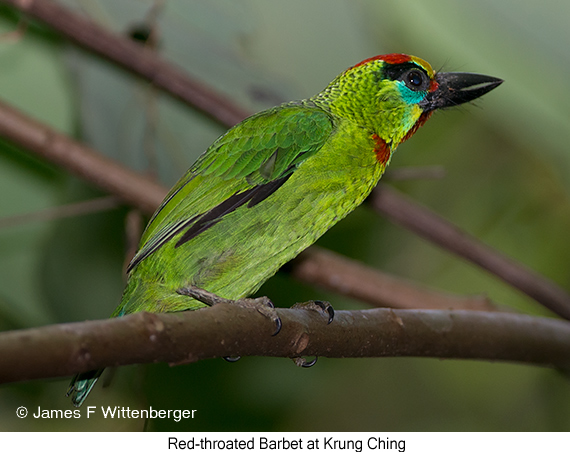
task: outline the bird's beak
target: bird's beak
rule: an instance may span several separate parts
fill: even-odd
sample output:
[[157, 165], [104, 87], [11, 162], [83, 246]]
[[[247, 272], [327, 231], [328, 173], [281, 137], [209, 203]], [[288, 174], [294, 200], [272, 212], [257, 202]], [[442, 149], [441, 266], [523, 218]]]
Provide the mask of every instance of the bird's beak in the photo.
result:
[[438, 109], [455, 106], [464, 103], [469, 102], [489, 92], [501, 84], [504, 80], [494, 77], [472, 73], [451, 72], [447, 73], [436, 73], [435, 80], [438, 85], [437, 89], [431, 92], [420, 102], [420, 106], [426, 112]]

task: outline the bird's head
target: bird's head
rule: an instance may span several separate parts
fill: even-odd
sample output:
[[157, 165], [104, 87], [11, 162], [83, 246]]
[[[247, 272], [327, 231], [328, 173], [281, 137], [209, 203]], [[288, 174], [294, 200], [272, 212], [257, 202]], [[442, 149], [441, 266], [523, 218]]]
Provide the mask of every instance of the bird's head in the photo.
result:
[[392, 150], [409, 137], [428, 119], [435, 110], [450, 107], [474, 100], [501, 84], [503, 80], [493, 77], [470, 73], [436, 73], [427, 62], [419, 58], [403, 54], [387, 54], [369, 58], [350, 68], [333, 80], [326, 89], [314, 98], [316, 103], [325, 101], [332, 113], [355, 121], [360, 125], [369, 129]]

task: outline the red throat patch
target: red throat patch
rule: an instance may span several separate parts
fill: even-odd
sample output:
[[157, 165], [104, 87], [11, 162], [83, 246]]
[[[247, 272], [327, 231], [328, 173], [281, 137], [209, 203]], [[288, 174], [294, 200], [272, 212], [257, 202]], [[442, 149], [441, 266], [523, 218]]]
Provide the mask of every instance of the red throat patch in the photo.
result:
[[375, 152], [377, 161], [385, 166], [388, 162], [390, 158], [391, 154], [391, 150], [387, 143], [380, 137], [376, 134], [373, 134], [372, 137], [375, 142], [374, 152]]

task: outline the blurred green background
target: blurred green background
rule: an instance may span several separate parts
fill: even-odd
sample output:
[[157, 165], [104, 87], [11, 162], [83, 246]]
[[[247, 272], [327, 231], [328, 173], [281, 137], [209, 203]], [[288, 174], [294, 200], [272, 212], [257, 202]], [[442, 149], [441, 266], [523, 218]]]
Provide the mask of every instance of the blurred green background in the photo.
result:
[[[275, 1], [257, 0], [164, 1], [135, 0], [67, 0], [63, 2], [122, 34], [142, 33], [150, 26], [158, 31], [158, 51], [251, 112], [288, 100], [307, 97], [319, 91], [342, 70], [371, 55], [394, 52], [410, 53], [426, 59], [437, 69], [478, 72], [504, 78], [506, 83], [473, 105], [437, 114], [417, 135], [399, 148], [391, 167], [441, 165], [447, 170], [445, 179], [394, 182], [395, 186], [488, 243], [569, 289], [570, 249], [570, 124], [569, 120], [570, 36], [567, 25], [570, 3], [557, 0], [459, 0], [352, 0]], [[68, 379], [11, 384], [0, 387], [0, 430], [278, 430], [322, 431], [493, 430], [570, 430], [570, 382], [554, 370], [512, 364], [421, 359], [322, 359], [311, 369], [298, 369], [287, 359], [245, 358], [233, 365], [217, 359], [173, 368], [165, 364], [131, 366], [118, 369], [109, 387], [97, 386], [85, 405], [198, 410], [195, 420], [175, 421], [106, 420], [99, 417], [66, 420], [17, 419], [16, 408], [72, 409], [65, 395]], [[171, 185], [223, 130], [219, 125], [98, 58], [79, 51], [39, 24], [31, 24], [21, 39], [0, 39], [0, 97], [36, 118], [143, 172], [153, 168], [164, 184]], [[0, 229], [0, 330], [108, 317], [122, 293], [126, 207], [109, 212]], [[363, 206], [321, 238], [319, 244], [378, 268], [452, 293], [488, 295], [493, 301], [530, 314], [550, 315], [534, 302], [483, 271], [394, 226]], [[0, 140], [0, 216], [6, 217], [105, 195]], [[292, 281], [287, 274], [278, 274], [260, 289], [281, 307], [307, 299], [330, 300], [337, 309], [362, 309], [366, 305]], [[0, 33], [15, 30], [19, 15], [9, 8], [0, 7]]]

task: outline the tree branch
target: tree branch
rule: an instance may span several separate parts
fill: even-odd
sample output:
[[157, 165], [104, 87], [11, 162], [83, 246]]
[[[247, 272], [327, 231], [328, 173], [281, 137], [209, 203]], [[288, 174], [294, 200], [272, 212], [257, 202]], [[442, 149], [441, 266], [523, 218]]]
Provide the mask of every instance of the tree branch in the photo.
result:
[[372, 196], [372, 204], [375, 209], [387, 217], [393, 222], [407, 228], [441, 247], [478, 265], [534, 299], [563, 318], [570, 319], [570, 294], [557, 285], [552, 281], [511, 259], [471, 236], [456, 226], [424, 207], [387, 186], [383, 185], [376, 188]]
[[39, 122], [32, 119], [0, 100], [0, 135], [17, 145], [85, 180], [99, 188], [120, 198], [129, 204], [135, 206], [149, 215], [153, 213], [160, 204], [167, 192], [165, 188], [155, 182], [120, 165], [114, 161], [98, 153]]
[[208, 87], [190, 78], [178, 67], [162, 59], [152, 50], [133, 41], [111, 32], [90, 20], [50, 0], [0, 0], [0, 2], [14, 7], [31, 17], [38, 20], [51, 27], [81, 47], [107, 59], [127, 70], [146, 79], [158, 88], [167, 92], [191, 106], [205, 113], [225, 126], [230, 127], [247, 117], [249, 113], [216, 93]]
[[171, 314], [138, 313], [115, 319], [48, 326], [40, 328], [0, 333], [0, 383], [33, 379], [65, 376], [101, 367], [154, 362], [189, 363], [204, 359], [226, 356], [262, 356], [295, 357], [300, 356], [357, 357], [411, 356], [511, 361], [563, 368], [570, 369], [570, 324], [564, 321], [514, 314], [461, 311], [375, 309], [359, 311], [337, 311], [334, 322], [328, 325], [323, 317], [316, 312], [291, 309], [277, 309], [283, 321], [283, 328], [277, 336], [272, 337], [274, 324], [254, 310], [226, 304], [219, 304], [207, 309]]
[[506, 311], [494, 304], [486, 296], [461, 296], [434, 290], [426, 287], [369, 267], [361, 263], [320, 247], [313, 245], [293, 261], [291, 273], [293, 277], [303, 282], [316, 285], [321, 287], [368, 303], [374, 306], [402, 309], [445, 309], [491, 311]]
[[60, 206], [56, 206], [38, 211], [3, 217], [0, 217], [0, 229], [20, 226], [35, 221], [47, 221], [69, 217], [73, 217], [95, 213], [117, 208], [121, 205], [120, 201], [113, 196], [102, 197]]

